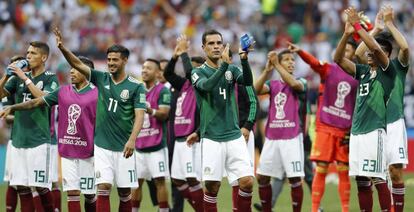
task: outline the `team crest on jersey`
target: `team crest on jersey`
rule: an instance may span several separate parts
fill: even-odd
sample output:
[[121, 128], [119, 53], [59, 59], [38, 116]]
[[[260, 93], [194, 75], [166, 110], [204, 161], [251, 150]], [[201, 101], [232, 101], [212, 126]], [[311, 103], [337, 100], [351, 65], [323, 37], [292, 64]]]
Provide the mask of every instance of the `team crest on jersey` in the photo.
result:
[[225, 74], [225, 79], [228, 81], [232, 81], [233, 79], [233, 75], [231, 71], [226, 71]]
[[205, 167], [204, 170], [204, 174], [207, 175], [211, 175], [211, 168], [209, 167]]
[[43, 88], [43, 81], [39, 81], [36, 85], [36, 87], [40, 89], [41, 91]]
[[120, 96], [123, 102], [127, 101], [129, 98], [129, 91], [125, 89], [121, 92]]

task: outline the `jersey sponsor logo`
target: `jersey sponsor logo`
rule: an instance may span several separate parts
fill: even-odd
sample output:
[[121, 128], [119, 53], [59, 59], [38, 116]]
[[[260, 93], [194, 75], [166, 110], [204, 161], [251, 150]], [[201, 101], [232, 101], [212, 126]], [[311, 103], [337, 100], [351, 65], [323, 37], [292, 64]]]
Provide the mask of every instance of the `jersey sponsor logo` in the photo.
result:
[[120, 95], [121, 98], [123, 102], [126, 102], [129, 98], [129, 91], [125, 89], [123, 90], [122, 91]]
[[278, 119], [283, 119], [287, 116], [286, 115], [284, 111], [284, 107], [287, 101], [287, 95], [285, 93], [281, 92], [280, 92], [275, 96], [274, 100], [276, 111], [275, 118]]
[[338, 83], [337, 90], [337, 97], [335, 101], [334, 105], [339, 108], [343, 108], [346, 96], [350, 93], [351, 89], [351, 85], [349, 83], [345, 81], [340, 81], [342, 82]]
[[81, 107], [77, 104], [71, 104], [68, 109], [68, 126], [66, 132], [70, 135], [74, 135], [78, 132], [77, 131], [76, 123], [81, 114]]
[[231, 71], [226, 71], [225, 74], [225, 78], [226, 80], [231, 82], [233, 79], [233, 75]]
[[192, 78], [192, 82], [194, 83], [197, 82], [198, 78], [199, 80], [199, 75], [198, 77], [197, 73], [193, 73], [191, 77]]
[[36, 87], [40, 89], [41, 91], [43, 88], [43, 81], [39, 81], [36, 85]]

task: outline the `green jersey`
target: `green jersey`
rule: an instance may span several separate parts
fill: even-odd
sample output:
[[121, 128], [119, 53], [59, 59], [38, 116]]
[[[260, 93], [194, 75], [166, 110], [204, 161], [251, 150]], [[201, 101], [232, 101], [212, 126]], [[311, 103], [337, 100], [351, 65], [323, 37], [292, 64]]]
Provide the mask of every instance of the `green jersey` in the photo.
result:
[[[15, 111], [12, 136], [13, 144], [16, 148], [32, 148], [45, 143], [51, 143], [50, 120], [51, 111], [49, 107], [46, 106], [40, 107], [29, 110], [21, 111]], [[23, 80], [16, 76], [12, 76], [7, 82], [4, 88], [10, 95], [14, 95], [16, 104], [31, 100], [33, 97], [30, 91]], [[47, 71], [33, 78], [30, 72], [25, 74], [33, 83], [37, 87], [42, 91], [50, 93], [58, 87], [58, 81], [55, 74]]]
[[[219, 142], [224, 142], [236, 139], [242, 136], [238, 123], [238, 112], [234, 91], [234, 84], [237, 83], [243, 84], [243, 78], [242, 71], [236, 66], [225, 63], [221, 65], [219, 69], [214, 68], [205, 63], [204, 64], [192, 70], [192, 76], [191, 76], [193, 87], [194, 85], [197, 100], [197, 104], [200, 110], [200, 129], [201, 137], [210, 139]], [[214, 86], [210, 85], [206, 85], [206, 81], [216, 73], [219, 78], [214, 82]]]
[[386, 116], [387, 120], [387, 124], [392, 123], [404, 117], [404, 111], [403, 102], [405, 85], [406, 75], [408, 71], [409, 66], [408, 65], [404, 67], [397, 58], [395, 58], [390, 62], [395, 65], [394, 66], [396, 69], [396, 74], [394, 87], [391, 93], [391, 94], [387, 107], [387, 112]]
[[135, 118], [135, 109], [146, 109], [146, 92], [143, 84], [128, 75], [122, 82], [117, 83], [113, 82], [110, 73], [95, 70], [91, 70], [90, 81], [98, 88], [99, 92], [96, 118], [95, 135], [94, 141], [96, 145], [102, 148], [113, 151], [123, 151], [124, 147], [130, 136]]
[[359, 82], [359, 88], [356, 101], [352, 123], [351, 133], [355, 135], [368, 133], [376, 129], [386, 129], [386, 108], [394, 83], [396, 73], [395, 72], [394, 64], [390, 61], [388, 67], [383, 71], [380, 67], [375, 71], [370, 71], [371, 67], [368, 65], [357, 64], [355, 77]]

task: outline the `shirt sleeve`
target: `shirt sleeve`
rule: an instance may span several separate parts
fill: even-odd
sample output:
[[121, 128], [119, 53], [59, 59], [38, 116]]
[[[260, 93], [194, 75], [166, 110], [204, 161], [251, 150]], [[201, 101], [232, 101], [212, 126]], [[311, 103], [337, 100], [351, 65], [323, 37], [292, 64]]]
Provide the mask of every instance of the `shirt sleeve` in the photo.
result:
[[309, 65], [312, 69], [313, 70], [319, 74], [322, 79], [326, 79], [325, 78], [327, 74], [328, 66], [328, 64], [321, 61], [320, 61], [312, 55], [309, 53], [303, 50], [299, 50], [298, 54], [302, 59], [305, 62]]
[[393, 61], [390, 62], [393, 62], [398, 71], [404, 71], [405, 73], [408, 72], [409, 69], [409, 65], [405, 66], [399, 61], [398, 57], [395, 58], [391, 60]]
[[171, 93], [168, 89], [164, 87], [161, 91], [160, 94], [158, 101], [158, 106], [166, 107], [170, 107], [171, 99]]
[[16, 91], [16, 90], [18, 79], [16, 76], [11, 76], [13, 77], [9, 78], [4, 87], [5, 90], [11, 95], [15, 93]]
[[235, 66], [229, 66], [231, 67], [231, 71], [233, 75], [236, 82], [240, 84], [244, 84], [243, 73], [241, 69], [239, 67]]
[[146, 91], [143, 85], [141, 84], [138, 86], [137, 86], [133, 101], [134, 103], [134, 108], [137, 109], [146, 109]]
[[308, 88], [307, 87], [307, 80], [304, 78], [299, 78], [298, 81], [302, 83], [304, 87], [304, 90], [299, 93], [306, 93]]
[[358, 80], [362, 79], [361, 78], [362, 73], [363, 74], [365, 67], [365, 65], [361, 64], [356, 64], [356, 70], [354, 78]]
[[104, 72], [93, 69], [91, 69], [90, 76], [90, 77], [89, 81], [96, 85], [97, 85], [97, 82], [102, 81], [103, 77], [104, 79], [105, 74]]
[[58, 96], [60, 88], [58, 88], [56, 89], [50, 93], [45, 96], [42, 97], [46, 104], [50, 107], [54, 105], [57, 105], [58, 103]]
[[50, 93], [57, 89], [59, 86], [58, 80], [56, 75], [51, 75], [48, 81], [48, 82], [45, 86], [43, 90], [44, 91], [48, 93]]
[[259, 104], [258, 103], [257, 97], [252, 86], [247, 86], [245, 87], [249, 103], [249, 111], [248, 118], [246, 122], [243, 126], [244, 127], [250, 131], [251, 129], [252, 131], [253, 126], [256, 121], [258, 109]]

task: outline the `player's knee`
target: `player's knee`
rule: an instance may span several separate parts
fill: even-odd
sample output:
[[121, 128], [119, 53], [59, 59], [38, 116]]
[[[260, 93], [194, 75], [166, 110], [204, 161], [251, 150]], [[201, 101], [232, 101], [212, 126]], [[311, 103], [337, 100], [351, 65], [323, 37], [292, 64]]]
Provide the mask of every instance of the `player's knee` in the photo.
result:
[[338, 172], [345, 171], [349, 171], [349, 165], [345, 163], [338, 163], [336, 167], [336, 168]]
[[85, 202], [91, 203], [95, 201], [96, 199], [96, 195], [94, 194], [84, 194]]
[[207, 191], [208, 192], [212, 194], [217, 194], [219, 190], [221, 183], [220, 181], [206, 181], [205, 183], [205, 187]]
[[301, 183], [301, 178], [299, 177], [291, 177], [293, 178], [288, 178], [290, 184], [293, 185], [300, 183]]
[[325, 174], [328, 172], [328, 168], [329, 164], [322, 162], [318, 162], [315, 170], [316, 173]]
[[131, 193], [131, 189], [129, 188], [117, 188], [119, 198], [120, 197], [128, 197]]
[[392, 164], [394, 165], [390, 165], [389, 169], [390, 177], [393, 183], [399, 183], [397, 184], [403, 183], [403, 165], [401, 164]]
[[97, 187], [98, 190], [111, 190], [111, 186], [112, 188], [111, 184], [103, 183], [102, 184], [98, 184]]
[[32, 191], [30, 187], [21, 186], [17, 186], [17, 192], [20, 194], [24, 194], [31, 193]]
[[67, 190], [67, 195], [70, 196], [79, 196], [81, 192], [78, 190], [69, 190], [68, 192]]
[[192, 187], [190, 186], [195, 186], [199, 184], [200, 182], [195, 178], [188, 178], [186, 179], [189, 186]]
[[157, 188], [164, 187], [165, 185], [165, 179], [164, 177], [160, 177], [158, 178], [154, 178], [154, 183]]
[[239, 182], [239, 186], [242, 190], [247, 191], [252, 191], [254, 181], [252, 176], [248, 176], [240, 178], [238, 182]]
[[270, 184], [270, 178], [269, 176], [261, 175], [257, 175], [257, 180], [260, 185], [265, 185]]
[[172, 178], [172, 183], [177, 187], [179, 187], [185, 184], [185, 181], [183, 180], [176, 179]]

